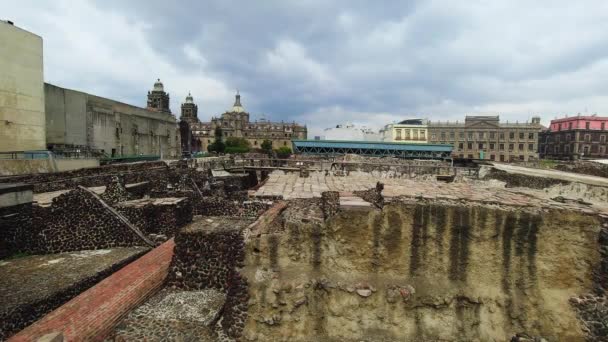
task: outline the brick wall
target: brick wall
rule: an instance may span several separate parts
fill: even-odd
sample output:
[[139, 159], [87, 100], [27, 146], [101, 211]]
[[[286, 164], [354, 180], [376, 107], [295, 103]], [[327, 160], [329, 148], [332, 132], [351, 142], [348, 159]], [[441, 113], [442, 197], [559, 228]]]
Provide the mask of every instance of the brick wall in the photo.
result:
[[23, 341], [34, 341], [44, 335], [53, 332], [63, 332], [64, 341], [103, 340], [123, 316], [160, 288], [168, 272], [173, 252], [174, 244], [173, 240], [169, 240], [99, 283], [68, 302], [25, 329], [8, 340], [12, 342]]

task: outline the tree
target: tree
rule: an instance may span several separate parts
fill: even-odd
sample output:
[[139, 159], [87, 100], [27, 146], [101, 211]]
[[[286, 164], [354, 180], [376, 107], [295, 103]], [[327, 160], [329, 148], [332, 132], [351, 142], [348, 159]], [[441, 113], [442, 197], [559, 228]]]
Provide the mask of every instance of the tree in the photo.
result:
[[208, 151], [211, 152], [223, 153], [225, 151], [226, 147], [226, 146], [223, 142], [223, 140], [222, 131], [220, 127], [216, 127], [214, 132], [215, 136], [215, 141], [208, 146]]
[[267, 139], [263, 141], [261, 145], [261, 149], [265, 152], [269, 154], [272, 152], [272, 141]]
[[249, 143], [246, 139], [239, 137], [231, 137], [226, 140], [226, 147], [225, 152], [228, 153], [245, 153], [249, 152], [250, 148], [250, 144]]
[[292, 153], [292, 149], [286, 146], [283, 146], [278, 149], [274, 151], [276, 152], [278, 158], [285, 159], [290, 157]]

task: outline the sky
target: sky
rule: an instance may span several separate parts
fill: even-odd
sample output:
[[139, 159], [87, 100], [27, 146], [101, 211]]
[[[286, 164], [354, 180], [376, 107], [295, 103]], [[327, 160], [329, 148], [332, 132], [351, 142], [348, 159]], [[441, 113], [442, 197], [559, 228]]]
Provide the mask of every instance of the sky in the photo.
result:
[[190, 90], [199, 108], [198, 118], [205, 122], [230, 108], [239, 89], [244, 107], [254, 119], [264, 118], [276, 121], [295, 121], [308, 125], [309, 137], [322, 134], [323, 129], [348, 122], [375, 128], [406, 118], [423, 117], [434, 121], [463, 120], [465, 115], [499, 115], [502, 121], [525, 121], [538, 114], [546, 126], [551, 119], [567, 115], [588, 114], [608, 115], [608, 1], [602, 0], [500, 0], [374, 1], [284, 0], [236, 1], [230, 0], [180, 1], [152, 0], [54, 1], [4, 0], [0, 2], [0, 18], [41, 36], [44, 43], [44, 73], [46, 82], [145, 107], [147, 92], [159, 77], [171, 97], [171, 109], [179, 118], [180, 106]]

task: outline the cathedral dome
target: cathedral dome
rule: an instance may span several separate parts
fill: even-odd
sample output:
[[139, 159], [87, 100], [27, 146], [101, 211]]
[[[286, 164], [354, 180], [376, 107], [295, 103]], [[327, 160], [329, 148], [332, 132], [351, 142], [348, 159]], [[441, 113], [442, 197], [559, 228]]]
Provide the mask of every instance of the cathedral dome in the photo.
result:
[[186, 98], [185, 103], [193, 103], [193, 96], [192, 98], [190, 91], [188, 95]]
[[157, 82], [154, 83], [154, 87], [153, 90], [156, 91], [164, 91], [164, 87], [162, 81], [161, 83], [160, 79], [157, 79]]
[[240, 113], [245, 112], [245, 110], [241, 104], [240, 99], [240, 95], [238, 91], [235, 97], [235, 102], [230, 112], [236, 113]]

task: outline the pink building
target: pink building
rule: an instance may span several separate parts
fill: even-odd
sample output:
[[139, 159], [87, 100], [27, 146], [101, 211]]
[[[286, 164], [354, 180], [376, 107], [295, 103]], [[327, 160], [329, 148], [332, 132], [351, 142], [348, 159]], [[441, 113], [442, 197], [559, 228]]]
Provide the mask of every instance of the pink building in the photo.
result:
[[539, 136], [539, 142], [541, 158], [573, 159], [584, 158], [604, 158], [608, 157], [608, 147], [607, 143], [608, 137], [608, 117], [590, 116], [580, 116], [575, 116], [552, 120], [549, 129], [543, 132]]
[[576, 129], [599, 130], [605, 130], [608, 126], [608, 117], [588, 116], [576, 116], [572, 117], [557, 119], [551, 121], [550, 130], [553, 132]]

